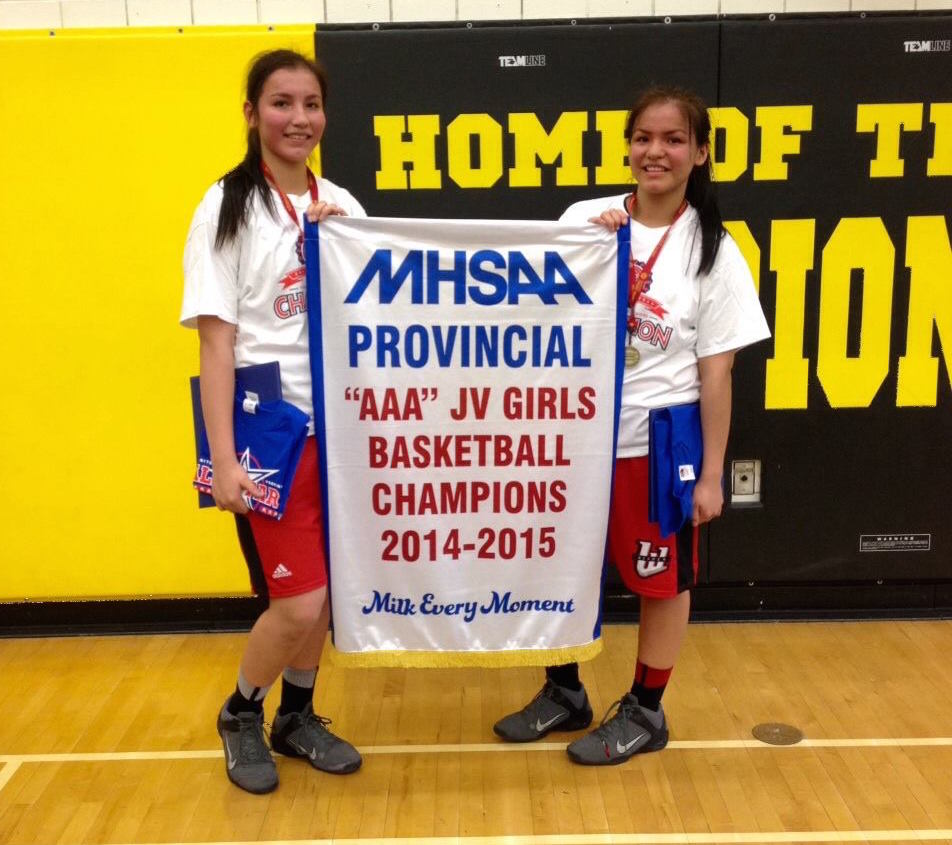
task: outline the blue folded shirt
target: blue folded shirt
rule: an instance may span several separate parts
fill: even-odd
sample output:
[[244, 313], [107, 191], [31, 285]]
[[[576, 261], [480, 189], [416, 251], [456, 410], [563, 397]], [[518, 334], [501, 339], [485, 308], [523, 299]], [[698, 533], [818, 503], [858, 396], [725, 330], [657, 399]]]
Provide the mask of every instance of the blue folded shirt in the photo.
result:
[[699, 402], [651, 410], [649, 414], [649, 519], [659, 525], [662, 536], [666, 537], [680, 530], [693, 516], [693, 495], [696, 479], [700, 475], [703, 452]]
[[[263, 489], [261, 496], [255, 497], [245, 494], [245, 501], [249, 508], [264, 515], [278, 519], [282, 517], [286, 506], [291, 483], [307, 437], [308, 415], [293, 405], [280, 399], [267, 402], [259, 402], [254, 393], [236, 392], [234, 419], [234, 430], [236, 453], [240, 463], [252, 480]], [[213, 474], [207, 435], [202, 427], [199, 440], [198, 468], [192, 485], [201, 492], [210, 494]]]

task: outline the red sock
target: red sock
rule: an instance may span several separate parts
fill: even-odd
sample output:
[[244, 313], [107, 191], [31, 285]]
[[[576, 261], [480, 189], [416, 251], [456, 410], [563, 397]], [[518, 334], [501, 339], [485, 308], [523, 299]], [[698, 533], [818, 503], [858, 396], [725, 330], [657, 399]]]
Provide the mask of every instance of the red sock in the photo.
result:
[[634, 681], [631, 688], [631, 693], [635, 696], [642, 707], [655, 711], [659, 709], [661, 700], [673, 669], [673, 667], [661, 669], [651, 667], [637, 660]]

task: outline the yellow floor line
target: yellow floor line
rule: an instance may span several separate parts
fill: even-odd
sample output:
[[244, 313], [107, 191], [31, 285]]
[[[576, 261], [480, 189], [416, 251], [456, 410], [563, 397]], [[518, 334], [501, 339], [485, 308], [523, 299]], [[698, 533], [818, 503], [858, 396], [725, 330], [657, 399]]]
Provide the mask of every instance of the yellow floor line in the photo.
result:
[[[667, 750], [771, 749], [786, 750], [800, 748], [849, 747], [903, 747], [918, 746], [935, 747], [952, 746], [952, 737], [918, 737], [906, 738], [805, 739], [796, 745], [780, 746], [769, 745], [758, 740], [676, 740], [668, 743]], [[86, 752], [43, 754], [0, 754], [0, 763], [83, 762], [108, 761], [218, 758], [222, 756], [221, 749], [207, 750], [105, 752]], [[404, 754], [553, 752], [564, 750], [566, 742], [506, 743], [492, 743], [384, 745], [360, 747], [360, 752], [365, 755]], [[9, 778], [5, 769], [0, 775], [0, 787]]]
[[3, 760], [3, 766], [0, 770], [0, 792], [2, 790], [22, 764], [19, 760], [11, 760]]
[[[742, 845], [746, 843], [813, 843], [921, 841], [952, 840], [952, 829], [922, 830], [899, 830], [841, 831], [793, 831], [738, 833], [676, 833], [532, 835], [461, 837], [367, 838], [217, 842], [208, 845], [682, 845]], [[193, 843], [159, 843], [156, 845], [193, 845]]]
[[922, 737], [920, 738], [888, 738], [846, 739], [805, 739], [799, 743], [800, 746], [815, 747], [873, 747], [896, 746], [952, 746], [952, 737]]

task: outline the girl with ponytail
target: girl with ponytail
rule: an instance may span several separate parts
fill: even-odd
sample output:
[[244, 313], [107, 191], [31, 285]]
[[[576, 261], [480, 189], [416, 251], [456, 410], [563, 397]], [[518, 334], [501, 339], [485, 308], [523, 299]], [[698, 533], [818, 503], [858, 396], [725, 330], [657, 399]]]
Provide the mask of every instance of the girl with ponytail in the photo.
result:
[[[723, 470], [731, 413], [731, 371], [736, 351], [769, 335], [751, 274], [736, 244], [725, 230], [715, 196], [710, 156], [711, 122], [705, 105], [692, 91], [658, 86], [644, 92], [631, 108], [625, 128], [630, 168], [637, 185], [631, 193], [575, 203], [560, 218], [565, 222], [598, 224], [612, 231], [627, 225], [631, 231], [628, 290], [628, 328], [612, 506], [609, 522], [608, 552], [627, 587], [640, 597], [638, 649], [632, 686], [610, 709], [598, 729], [573, 741], [566, 750], [574, 762], [590, 765], [619, 764], [636, 754], [665, 748], [669, 728], [660, 702], [687, 630], [691, 589], [697, 577], [697, 527], [719, 516], [723, 505]], [[663, 536], [657, 523], [649, 521], [648, 416], [652, 409], [688, 404], [699, 401], [703, 458], [693, 493], [693, 516], [675, 533]], [[589, 727], [593, 715], [576, 663], [547, 668], [544, 687], [527, 706], [497, 722], [493, 730], [505, 740], [521, 742], [537, 740], [552, 731], [571, 731]]]
[[[249, 137], [245, 158], [209, 189], [194, 215], [185, 250], [185, 293], [180, 322], [199, 331], [202, 406], [212, 459], [212, 494], [219, 509], [236, 513], [239, 538], [256, 592], [268, 595], [269, 605], [253, 626], [239, 669], [236, 687], [218, 714], [217, 727], [224, 746], [227, 776], [239, 787], [253, 793], [271, 792], [279, 782], [271, 751], [306, 759], [314, 768], [333, 773], [353, 772], [362, 764], [358, 751], [328, 730], [329, 719], [315, 714], [312, 703], [317, 669], [328, 626], [327, 577], [324, 557], [317, 449], [314, 436], [301, 218], [322, 221], [333, 215], [366, 216], [361, 206], [346, 190], [312, 173], [307, 164], [326, 127], [327, 82], [323, 69], [312, 59], [291, 50], [275, 50], [256, 57], [249, 71], [243, 111]], [[311, 416], [310, 431], [291, 486], [284, 517], [279, 521], [249, 510], [248, 501], [261, 493], [236, 454], [233, 429], [236, 367], [279, 361], [283, 398]], [[281, 699], [270, 733], [270, 750], [264, 736], [263, 701], [270, 687], [281, 676]]]

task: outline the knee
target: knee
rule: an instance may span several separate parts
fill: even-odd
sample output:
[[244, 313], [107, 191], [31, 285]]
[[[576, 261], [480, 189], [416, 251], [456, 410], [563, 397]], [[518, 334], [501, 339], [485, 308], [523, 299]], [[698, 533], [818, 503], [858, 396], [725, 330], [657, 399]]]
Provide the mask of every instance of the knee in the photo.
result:
[[269, 610], [273, 612], [278, 619], [283, 632], [288, 639], [298, 639], [307, 635], [319, 622], [323, 614], [326, 596], [326, 589], [320, 589], [306, 594], [272, 602]]

